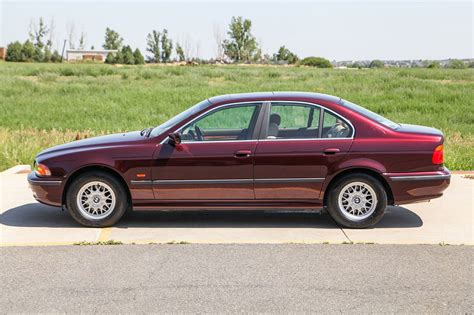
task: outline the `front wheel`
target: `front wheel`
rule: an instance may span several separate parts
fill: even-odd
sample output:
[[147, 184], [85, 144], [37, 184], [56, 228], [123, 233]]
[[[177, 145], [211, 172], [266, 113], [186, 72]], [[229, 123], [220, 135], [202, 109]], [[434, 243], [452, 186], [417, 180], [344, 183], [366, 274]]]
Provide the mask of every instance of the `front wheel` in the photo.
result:
[[72, 217], [80, 224], [90, 227], [104, 227], [114, 225], [124, 214], [128, 207], [127, 194], [122, 184], [114, 177], [106, 173], [87, 173], [76, 178], [67, 191], [66, 200], [66, 205]]
[[381, 220], [387, 206], [387, 194], [382, 184], [376, 179], [368, 174], [351, 174], [341, 178], [334, 184], [329, 192], [327, 203], [328, 211], [332, 218], [339, 224], [347, 228], [365, 228], [373, 226]]

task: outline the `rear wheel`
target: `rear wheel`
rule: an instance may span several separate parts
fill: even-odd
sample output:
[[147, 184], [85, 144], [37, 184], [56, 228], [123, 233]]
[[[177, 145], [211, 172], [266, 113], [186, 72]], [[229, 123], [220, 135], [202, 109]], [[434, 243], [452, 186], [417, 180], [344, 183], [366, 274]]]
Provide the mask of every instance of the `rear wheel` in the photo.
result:
[[369, 175], [360, 173], [344, 176], [335, 183], [330, 190], [327, 202], [328, 211], [333, 219], [339, 224], [348, 228], [365, 228], [373, 226], [381, 220], [387, 206], [387, 194], [382, 184], [376, 179]]
[[114, 225], [124, 214], [128, 207], [128, 203], [127, 194], [122, 184], [114, 177], [106, 173], [85, 173], [77, 178], [71, 183], [66, 196], [66, 205], [72, 216], [78, 223], [90, 227], [104, 227]]

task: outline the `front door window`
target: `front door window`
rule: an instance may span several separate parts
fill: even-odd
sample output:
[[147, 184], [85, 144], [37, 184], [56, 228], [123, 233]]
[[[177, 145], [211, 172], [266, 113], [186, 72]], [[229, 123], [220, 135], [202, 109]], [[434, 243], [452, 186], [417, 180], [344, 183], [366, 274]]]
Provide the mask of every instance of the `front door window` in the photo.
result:
[[253, 129], [258, 112], [258, 106], [255, 104], [231, 106], [215, 110], [208, 114], [192, 122], [183, 128], [181, 134], [182, 140], [186, 142], [211, 141], [226, 141], [247, 140], [252, 139], [253, 133]]

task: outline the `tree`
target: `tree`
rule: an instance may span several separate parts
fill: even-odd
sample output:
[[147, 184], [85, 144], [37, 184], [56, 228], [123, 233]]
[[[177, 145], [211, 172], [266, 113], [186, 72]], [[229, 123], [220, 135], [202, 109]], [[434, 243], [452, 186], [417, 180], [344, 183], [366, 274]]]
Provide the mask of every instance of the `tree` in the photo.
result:
[[257, 43], [255, 37], [251, 33], [251, 28], [252, 22], [248, 19], [244, 19], [240, 17], [233, 17], [229, 26], [229, 30], [227, 33], [231, 38], [224, 40], [223, 44], [224, 52], [229, 58], [235, 62], [248, 62], [257, 59], [259, 51]]
[[165, 63], [170, 61], [170, 58], [172, 53], [173, 45], [172, 41], [168, 36], [168, 32], [165, 28], [162, 33], [161, 36], [161, 61]]
[[150, 61], [155, 63], [160, 62], [161, 55], [160, 48], [160, 41], [161, 33], [155, 30], [152, 31], [152, 32], [147, 35], [147, 46], [146, 50], [152, 54], [152, 58], [149, 58]]
[[23, 59], [22, 50], [22, 45], [19, 41], [15, 41], [15, 42], [10, 43], [7, 47], [5, 59], [7, 61], [17, 62], [24, 61]]
[[306, 66], [310, 66], [320, 68], [332, 68], [332, 65], [330, 61], [324, 58], [320, 57], [306, 57], [299, 62], [299, 65]]
[[299, 59], [297, 55], [292, 52], [284, 46], [281, 46], [276, 54], [274, 54], [273, 59], [278, 62], [285, 62], [288, 64], [292, 64], [296, 63]]
[[122, 52], [123, 51], [119, 51], [115, 54], [114, 59], [114, 63], [117, 64], [123, 64], [124, 62], [124, 58]]
[[35, 47], [34, 50], [33, 60], [37, 62], [41, 62], [45, 61], [44, 54], [43, 50], [41, 48], [37, 47]]
[[107, 27], [106, 30], [105, 37], [105, 41], [103, 45], [104, 50], [105, 49], [112, 50], [118, 50], [122, 48], [123, 42], [123, 38], [115, 31]]
[[219, 25], [215, 24], [214, 23], [213, 32], [214, 38], [216, 46], [216, 60], [220, 60], [224, 59], [224, 55], [223, 44], [224, 36]]
[[44, 52], [44, 56], [43, 61], [45, 62], [49, 62], [51, 61], [52, 53], [49, 47], [50, 46], [46, 46]]
[[176, 46], [176, 53], [178, 56], [178, 60], [181, 62], [186, 60], [184, 51], [180, 44], [178, 43]]
[[28, 40], [23, 44], [22, 49], [22, 61], [30, 61], [34, 60], [35, 54], [36, 52], [35, 47], [31, 41]]
[[76, 37], [75, 32], [75, 24], [72, 22], [71, 22], [67, 24], [66, 27], [67, 36], [69, 44], [69, 49], [75, 49], [75, 41]]
[[114, 54], [109, 52], [106, 57], [105, 62], [105, 63], [110, 64], [115, 64], [115, 58]]
[[43, 18], [41, 17], [40, 16], [38, 26], [34, 25], [34, 46], [42, 50], [45, 45], [45, 44], [43, 40], [47, 35], [49, 31], [47, 27], [44, 22]]
[[121, 62], [124, 64], [131, 65], [135, 64], [135, 62], [133, 52], [130, 46], [126, 45], [127, 46], [123, 46], [122, 51], [123, 61]]
[[79, 39], [79, 49], [84, 50], [86, 45], [86, 34], [83, 32], [82, 31]]
[[461, 60], [455, 59], [453, 60], [452, 60], [448, 63], [447, 68], [454, 69], [465, 69], [467, 67], [465, 63]]
[[140, 50], [137, 47], [134, 52], [133, 54], [135, 65], [141, 65], [145, 63], [144, 57], [143, 56]]
[[383, 68], [385, 66], [383, 62], [384, 61], [378, 60], [374, 60], [370, 62], [369, 68]]

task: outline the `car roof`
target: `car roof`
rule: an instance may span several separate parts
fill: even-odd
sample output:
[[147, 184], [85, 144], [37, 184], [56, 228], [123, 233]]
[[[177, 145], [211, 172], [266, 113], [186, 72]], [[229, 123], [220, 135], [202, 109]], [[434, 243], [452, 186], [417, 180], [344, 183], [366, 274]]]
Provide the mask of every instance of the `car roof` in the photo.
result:
[[276, 100], [285, 100], [310, 99], [327, 101], [336, 103], [340, 102], [341, 98], [334, 96], [325, 94], [309, 92], [257, 92], [253, 93], [245, 93], [229, 94], [211, 97], [208, 100], [211, 104], [224, 103], [235, 101], [243, 102], [247, 101]]

